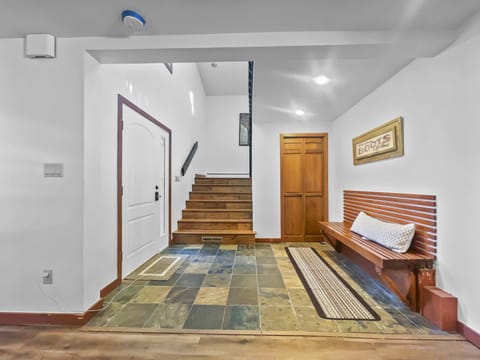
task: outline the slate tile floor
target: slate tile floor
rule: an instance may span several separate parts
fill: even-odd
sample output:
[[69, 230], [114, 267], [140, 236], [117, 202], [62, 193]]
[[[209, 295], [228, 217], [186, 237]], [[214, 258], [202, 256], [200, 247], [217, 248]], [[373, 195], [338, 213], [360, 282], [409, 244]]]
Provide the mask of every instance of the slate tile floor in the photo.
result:
[[129, 327], [159, 329], [194, 329], [288, 331], [351, 333], [426, 334], [445, 334], [418, 314], [411, 311], [381, 284], [370, 277], [347, 258], [335, 252], [327, 243], [296, 243], [290, 245], [313, 247], [353, 286], [381, 317], [380, 321], [327, 320], [318, 316], [284, 249], [287, 243], [277, 244], [233, 245], [177, 245], [167, 249], [162, 253], [189, 255], [188, 259], [168, 281], [125, 281], [105, 299], [104, 309], [90, 321], [87, 326], [100, 327]]

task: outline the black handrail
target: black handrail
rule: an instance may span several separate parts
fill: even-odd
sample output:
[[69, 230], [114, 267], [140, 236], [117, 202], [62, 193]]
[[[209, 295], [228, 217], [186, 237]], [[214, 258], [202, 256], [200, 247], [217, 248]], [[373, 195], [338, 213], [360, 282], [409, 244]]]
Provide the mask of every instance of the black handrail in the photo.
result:
[[195, 142], [186, 159], [181, 169], [181, 175], [184, 176], [195, 154], [198, 147], [198, 142], [199, 141]]
[[254, 67], [254, 61], [249, 61], [248, 66], [249, 69], [248, 74], [249, 77], [248, 80], [249, 106], [249, 114], [250, 112], [249, 121], [249, 131], [248, 135], [249, 153], [249, 176], [251, 179], [252, 175], [252, 112], [253, 90]]

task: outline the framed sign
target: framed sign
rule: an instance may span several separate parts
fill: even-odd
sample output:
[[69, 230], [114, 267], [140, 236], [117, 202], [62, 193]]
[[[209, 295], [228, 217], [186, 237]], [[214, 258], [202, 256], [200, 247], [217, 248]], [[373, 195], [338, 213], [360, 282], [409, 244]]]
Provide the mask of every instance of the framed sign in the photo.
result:
[[239, 116], [239, 145], [242, 146], [247, 146], [249, 145], [249, 141], [250, 119], [250, 114], [248, 113], [240, 113]]
[[391, 121], [369, 131], [357, 137], [352, 140], [353, 150], [353, 161], [354, 165], [357, 165], [380, 160], [396, 157], [403, 156], [404, 152], [403, 139], [403, 119], [400, 117]]

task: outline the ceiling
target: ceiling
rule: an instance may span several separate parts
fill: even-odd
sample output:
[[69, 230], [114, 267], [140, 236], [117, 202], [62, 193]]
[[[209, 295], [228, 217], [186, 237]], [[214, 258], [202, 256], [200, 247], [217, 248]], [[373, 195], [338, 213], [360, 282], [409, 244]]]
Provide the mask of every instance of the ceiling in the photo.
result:
[[[333, 120], [416, 58], [434, 56], [454, 41], [463, 27], [480, 9], [480, 0], [178, 0], [145, 0], [134, 2], [126, 0], [0, 0], [0, 38], [21, 37], [28, 33], [50, 33], [58, 37], [93, 37], [86, 41], [90, 53], [102, 63], [206, 62], [198, 66], [207, 94], [226, 95], [245, 92], [246, 70], [243, 78], [241, 67], [248, 61], [255, 61], [254, 100], [254, 113], [271, 115], [253, 119], [260, 121], [291, 119], [296, 109], [303, 108], [306, 117], [327, 121]], [[135, 34], [121, 23], [120, 14], [123, 9], [137, 10], [146, 18], [146, 27]], [[316, 85], [311, 78], [321, 74], [328, 76], [332, 81], [324, 86]], [[216, 69], [210, 68], [211, 61], [220, 64]], [[240, 74], [235, 81], [233, 73]], [[235, 62], [229, 65], [222, 62]]]
[[95, 36], [121, 36], [126, 34], [125, 29], [119, 21], [121, 11], [125, 9], [137, 10], [144, 16], [147, 22], [145, 34], [201, 34], [300, 31], [346, 31], [407, 29], [430, 30], [454, 29], [480, 8], [479, 0], [241, 0], [144, 0], [140, 1], [122, 0], [1, 0], [0, 25], [0, 37], [23, 37], [25, 33], [48, 32], [60, 37]]
[[248, 62], [209, 62], [207, 63], [198, 63], [197, 66], [204, 88], [206, 96], [248, 96]]

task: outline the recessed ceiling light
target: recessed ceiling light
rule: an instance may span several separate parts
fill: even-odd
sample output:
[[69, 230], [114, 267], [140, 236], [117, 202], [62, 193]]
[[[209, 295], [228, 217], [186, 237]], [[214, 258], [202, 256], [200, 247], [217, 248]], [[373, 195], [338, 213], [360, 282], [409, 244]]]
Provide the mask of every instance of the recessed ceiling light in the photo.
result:
[[322, 85], [328, 84], [330, 81], [330, 79], [324, 75], [321, 75], [316, 77], [312, 80], [317, 84]]
[[295, 114], [299, 116], [301, 116], [305, 114], [305, 112], [303, 110], [299, 109], [295, 111]]

